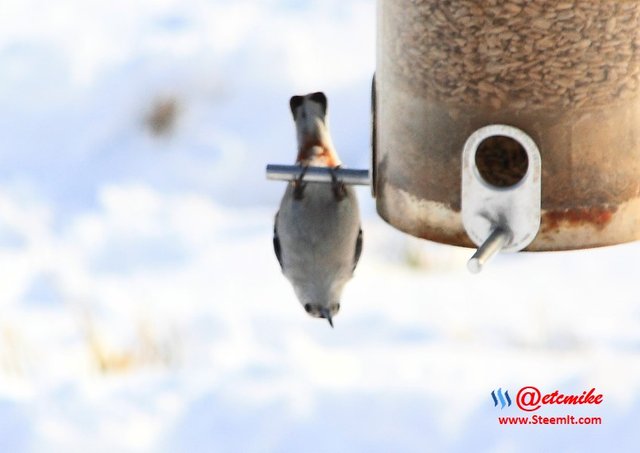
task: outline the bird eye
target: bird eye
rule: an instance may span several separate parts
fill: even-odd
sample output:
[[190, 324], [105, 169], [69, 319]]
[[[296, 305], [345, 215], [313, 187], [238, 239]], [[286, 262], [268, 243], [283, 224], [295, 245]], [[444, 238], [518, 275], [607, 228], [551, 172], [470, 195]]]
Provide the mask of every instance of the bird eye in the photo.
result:
[[304, 308], [307, 313], [311, 313], [312, 308], [311, 304], [305, 304]]
[[337, 303], [335, 307], [336, 314], [338, 311], [339, 313], [340, 307], [340, 303]]

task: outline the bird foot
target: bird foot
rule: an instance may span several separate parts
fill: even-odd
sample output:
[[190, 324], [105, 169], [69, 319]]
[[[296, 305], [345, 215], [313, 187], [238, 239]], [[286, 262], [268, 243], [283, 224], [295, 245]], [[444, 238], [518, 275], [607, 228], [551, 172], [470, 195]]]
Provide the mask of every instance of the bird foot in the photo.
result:
[[347, 190], [345, 185], [343, 182], [339, 181], [335, 172], [339, 167], [338, 165], [330, 170], [332, 182], [332, 192], [333, 190], [335, 200], [338, 202], [342, 201], [347, 195]]
[[304, 176], [309, 166], [303, 166], [301, 171], [299, 175], [293, 182], [293, 198], [296, 200], [302, 200], [305, 187], [306, 187], [307, 183], [303, 181]]

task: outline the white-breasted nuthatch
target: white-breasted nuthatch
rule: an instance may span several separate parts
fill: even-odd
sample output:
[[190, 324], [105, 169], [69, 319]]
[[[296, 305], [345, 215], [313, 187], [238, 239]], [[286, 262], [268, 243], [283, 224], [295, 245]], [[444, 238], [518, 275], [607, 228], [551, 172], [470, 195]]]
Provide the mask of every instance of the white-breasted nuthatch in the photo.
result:
[[310, 316], [321, 318], [326, 318], [333, 328], [332, 319], [340, 309], [340, 299], [343, 288], [353, 274], [362, 250], [362, 233], [357, 199], [353, 188], [341, 183], [334, 174], [332, 184], [303, 181], [304, 169], [309, 166], [322, 166], [334, 169], [340, 167], [340, 161], [331, 141], [327, 120], [327, 99], [324, 93], [318, 92], [302, 96], [293, 96], [290, 100], [290, 106], [297, 128], [298, 154], [296, 163], [303, 167], [302, 175], [287, 186], [275, 219], [273, 243], [276, 255], [286, 278], [290, 281], [299, 301]]

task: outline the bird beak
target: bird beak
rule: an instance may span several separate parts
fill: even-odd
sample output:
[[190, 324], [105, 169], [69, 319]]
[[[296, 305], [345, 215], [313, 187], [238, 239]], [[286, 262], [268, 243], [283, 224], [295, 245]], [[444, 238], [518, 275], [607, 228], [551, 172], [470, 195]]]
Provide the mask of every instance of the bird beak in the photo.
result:
[[322, 317], [327, 319], [329, 323], [332, 328], [334, 327], [333, 325], [331, 313], [329, 309], [324, 308], [321, 312]]

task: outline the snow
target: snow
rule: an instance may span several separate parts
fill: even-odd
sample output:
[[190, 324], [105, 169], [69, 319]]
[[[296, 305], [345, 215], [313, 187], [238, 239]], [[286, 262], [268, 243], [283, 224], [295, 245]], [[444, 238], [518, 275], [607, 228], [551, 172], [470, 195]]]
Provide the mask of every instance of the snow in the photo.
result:
[[[290, 163], [295, 153], [295, 136], [288, 106], [288, 96], [323, 89], [328, 95], [334, 141], [344, 161], [354, 168], [368, 165], [370, 79], [374, 69], [375, 9], [373, 0], [158, 1], [4, 0], [0, 12], [0, 226], [0, 451], [22, 452], [431, 451], [636, 451], [640, 405], [640, 313], [636, 264], [639, 244], [580, 252], [499, 256], [482, 275], [469, 275], [464, 266], [470, 251], [408, 239], [378, 218], [367, 189], [358, 190], [364, 214], [365, 249], [355, 277], [346, 288], [335, 330], [306, 316], [280, 271], [271, 248], [272, 220], [284, 186], [264, 179], [265, 163]], [[497, 415], [518, 415], [516, 408], [495, 409], [489, 393], [499, 387], [515, 392], [524, 385], [576, 393], [595, 387], [606, 395], [603, 406], [576, 409], [572, 414], [604, 417], [603, 426], [558, 427], [498, 426]], [[155, 105], [168, 99], [176, 102], [175, 125], [167, 134], [153, 135], [145, 123]], [[562, 410], [546, 410], [543, 415], [565, 415]]]

